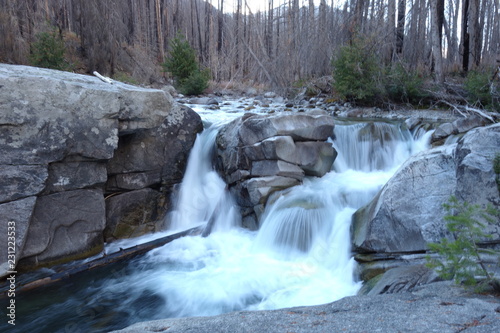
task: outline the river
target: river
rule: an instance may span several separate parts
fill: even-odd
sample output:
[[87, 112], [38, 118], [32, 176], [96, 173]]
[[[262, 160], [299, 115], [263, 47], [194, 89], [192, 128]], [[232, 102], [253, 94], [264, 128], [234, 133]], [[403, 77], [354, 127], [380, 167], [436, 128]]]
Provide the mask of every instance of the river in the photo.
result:
[[352, 213], [370, 201], [404, 161], [413, 154], [428, 148], [430, 132], [419, 131], [412, 133], [400, 122], [377, 122], [337, 119], [332, 144], [338, 153], [333, 169], [322, 178], [310, 177], [305, 179], [303, 184], [286, 191], [285, 195], [270, 198], [262, 219], [260, 231], [252, 231], [242, 228], [238, 209], [225, 184], [211, 166], [211, 154], [219, 126], [244, 113], [237, 108], [239, 101], [228, 102], [218, 111], [194, 107], [203, 118], [206, 128], [198, 137], [191, 154], [183, 183], [176, 199], [175, 209], [169, 213], [170, 229], [164, 233], [110, 244], [107, 252], [212, 221], [211, 233], [207, 237], [195, 236], [181, 238], [126, 263], [116, 264], [97, 272], [85, 273], [61, 285], [19, 296], [17, 300], [17, 324], [11, 332], [104, 332], [125, 327], [136, 322], [170, 317], [207, 316], [238, 310], [258, 310], [327, 303], [356, 293], [362, 285], [355, 275], [356, 264], [351, 254], [349, 232]]

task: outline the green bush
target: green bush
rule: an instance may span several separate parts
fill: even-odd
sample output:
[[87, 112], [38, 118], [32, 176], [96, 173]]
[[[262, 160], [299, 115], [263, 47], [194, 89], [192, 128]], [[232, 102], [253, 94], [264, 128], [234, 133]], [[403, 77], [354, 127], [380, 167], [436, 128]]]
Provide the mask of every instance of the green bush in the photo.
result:
[[341, 98], [362, 103], [371, 102], [382, 93], [379, 82], [381, 75], [381, 67], [376, 56], [373, 52], [366, 50], [366, 46], [363, 40], [355, 40], [352, 44], [341, 47], [338, 54], [332, 61], [334, 82], [333, 85], [334, 90], [339, 94]]
[[497, 188], [500, 194], [500, 153], [497, 153], [495, 156], [493, 163], [493, 169], [496, 175], [496, 180]]
[[208, 88], [208, 82], [210, 78], [210, 74], [208, 70], [194, 70], [188, 77], [184, 79], [179, 82], [178, 88], [181, 93], [185, 95], [197, 95], [202, 94], [204, 90]]
[[164, 71], [171, 73], [174, 80], [174, 86], [182, 93], [188, 95], [195, 95], [200, 94], [207, 88], [210, 77], [208, 70], [201, 70], [196, 59], [196, 54], [194, 50], [184, 38], [180, 35], [179, 35], [171, 41], [171, 50], [169, 56], [162, 65]]
[[65, 55], [65, 45], [61, 36], [55, 31], [49, 32], [43, 32], [36, 35], [36, 41], [31, 46], [30, 63], [34, 66], [53, 69], [64, 70], [68, 70], [68, 65], [65, 60], [64, 53]]
[[[432, 243], [428, 244], [430, 250], [439, 254], [439, 258], [435, 258], [427, 257], [427, 266], [435, 269], [440, 276], [445, 279], [454, 279], [457, 284], [463, 283], [469, 286], [475, 286], [477, 290], [481, 290], [488, 285], [492, 286], [496, 289], [500, 289], [500, 284], [494, 277], [492, 271], [483, 260], [480, 255], [485, 254], [493, 255], [499, 258], [499, 253], [493, 250], [478, 247], [479, 242], [492, 237], [484, 232], [485, 222], [494, 223], [500, 215], [499, 211], [490, 206], [483, 210], [479, 205], [472, 205], [466, 202], [461, 203], [453, 196], [449, 199], [449, 203], [444, 206], [450, 214], [444, 217], [448, 222], [446, 227], [454, 236], [455, 240], [442, 239], [440, 243]], [[483, 280], [478, 282], [478, 278]]]
[[468, 102], [472, 104], [480, 104], [480, 106], [489, 109], [500, 109], [500, 92], [497, 86], [491, 84], [490, 80], [490, 76], [489, 72], [474, 71], [470, 71], [467, 76], [464, 85], [468, 95]]
[[384, 78], [387, 97], [392, 101], [413, 104], [420, 104], [421, 100], [429, 96], [423, 89], [424, 83], [423, 78], [416, 73], [408, 70], [400, 63], [395, 66], [388, 69]]

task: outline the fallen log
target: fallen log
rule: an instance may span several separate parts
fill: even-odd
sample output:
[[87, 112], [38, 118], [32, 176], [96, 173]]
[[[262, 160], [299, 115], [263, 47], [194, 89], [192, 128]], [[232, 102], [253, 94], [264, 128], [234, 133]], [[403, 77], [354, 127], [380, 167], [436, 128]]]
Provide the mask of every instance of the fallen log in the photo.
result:
[[[125, 249], [120, 249], [120, 251], [77, 265], [68, 269], [64, 269], [49, 276], [16, 286], [16, 293], [20, 293], [33, 290], [41, 287], [45, 287], [70, 278], [80, 273], [87, 272], [112, 264], [133, 258], [146, 253], [154, 249], [162, 246], [176, 239], [187, 236], [198, 235], [203, 231], [204, 226], [200, 226], [182, 232], [167, 236], [145, 243], [141, 244]], [[7, 293], [1, 293], [0, 299], [6, 297]], [[6, 286], [2, 285], [0, 288], [3, 292]]]

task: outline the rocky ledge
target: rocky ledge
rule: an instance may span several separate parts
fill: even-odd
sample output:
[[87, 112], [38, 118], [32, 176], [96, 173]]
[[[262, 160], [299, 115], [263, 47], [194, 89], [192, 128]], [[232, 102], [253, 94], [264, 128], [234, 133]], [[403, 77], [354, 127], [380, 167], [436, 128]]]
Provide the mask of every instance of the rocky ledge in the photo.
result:
[[321, 177], [330, 171], [337, 154], [328, 139], [333, 136], [334, 122], [333, 117], [322, 111], [304, 113], [265, 115], [259, 115], [248, 113], [226, 125], [219, 131], [216, 141], [216, 166], [220, 174], [224, 179], [242, 209], [243, 221], [244, 226], [251, 229], [259, 229], [259, 219], [264, 210], [265, 205], [271, 194], [300, 184], [306, 175]]
[[116, 82], [109, 84], [94, 77], [31, 67], [0, 64], [0, 236], [0, 277], [15, 267], [8, 264], [7, 228], [15, 225], [15, 261], [19, 267], [31, 268], [89, 256], [102, 250], [104, 241], [141, 234], [156, 228], [155, 221], [160, 219], [168, 206], [169, 192], [173, 185], [181, 181], [189, 153], [198, 132], [202, 130], [201, 118], [193, 111], [178, 105], [166, 91], [137, 87]]
[[447, 282], [436, 282], [415, 288], [411, 291], [393, 294], [382, 294], [371, 296], [357, 296], [347, 297], [335, 302], [318, 306], [289, 308], [270, 311], [236, 312], [210, 317], [181, 318], [160, 320], [135, 324], [116, 333], [134, 333], [163, 332], [174, 333], [191, 332], [293, 332], [297, 333], [326, 332], [384, 332], [388, 333], [405, 332], [417, 332], [426, 333], [430, 332], [449, 333], [463, 332], [486, 333], [497, 332], [500, 328], [500, 301], [495, 297], [472, 294]]

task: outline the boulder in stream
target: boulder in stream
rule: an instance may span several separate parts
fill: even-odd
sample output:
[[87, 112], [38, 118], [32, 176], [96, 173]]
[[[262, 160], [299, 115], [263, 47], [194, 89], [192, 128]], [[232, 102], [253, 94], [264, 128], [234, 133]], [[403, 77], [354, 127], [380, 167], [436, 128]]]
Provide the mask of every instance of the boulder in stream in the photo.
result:
[[315, 111], [310, 113], [292, 114], [257, 115], [249, 113], [224, 126], [219, 132], [216, 141], [217, 148], [216, 155], [217, 162], [216, 167], [235, 196], [244, 213], [244, 221], [253, 220], [246, 225], [258, 226], [258, 218], [270, 195], [275, 192], [300, 184], [305, 176], [315, 176], [320, 177], [330, 171], [337, 153], [327, 140], [333, 136], [334, 120], [328, 113]]
[[[471, 130], [456, 144], [439, 147], [420, 153], [406, 161], [372, 201], [353, 215], [352, 231], [353, 245], [356, 252], [390, 256], [400, 253], [421, 253], [426, 251], [428, 242], [438, 242], [444, 237], [451, 237], [446, 230], [444, 216], [450, 214], [442, 207], [452, 195], [471, 204], [478, 204], [484, 207], [489, 203], [498, 209], [500, 205], [500, 200], [493, 163], [496, 154], [500, 154], [500, 123], [486, 127], [482, 127]], [[486, 226], [485, 232], [491, 235], [493, 241], [500, 241], [500, 220]]]

